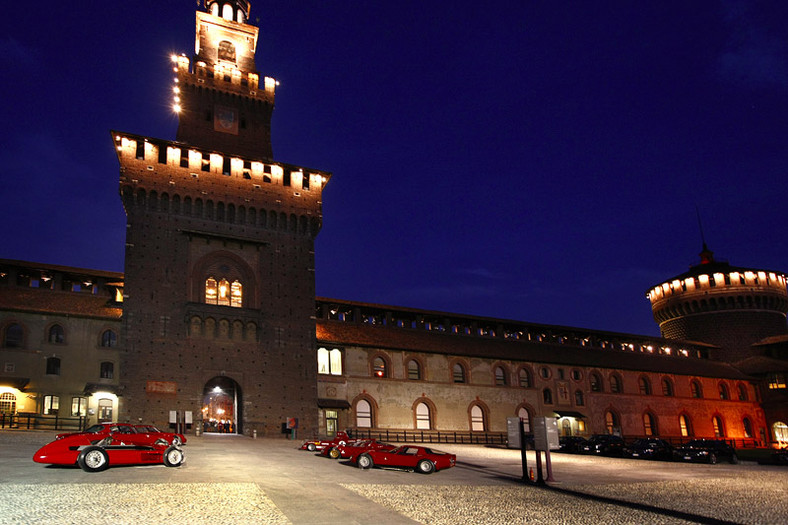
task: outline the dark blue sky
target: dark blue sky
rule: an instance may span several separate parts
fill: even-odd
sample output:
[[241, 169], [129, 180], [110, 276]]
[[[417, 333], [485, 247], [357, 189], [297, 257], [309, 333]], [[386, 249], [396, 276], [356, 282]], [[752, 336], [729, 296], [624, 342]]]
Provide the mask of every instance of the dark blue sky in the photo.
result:
[[[788, 7], [783, 1], [535, 2], [293, 2], [252, 0], [252, 20], [259, 19], [258, 70], [279, 80], [273, 124], [274, 159], [334, 173], [324, 193], [324, 226], [316, 245], [318, 295], [338, 298], [563, 325], [657, 335], [644, 291], [696, 262], [701, 243], [695, 207], [700, 211], [707, 242], [719, 257], [741, 266], [788, 270], [788, 245], [784, 238], [788, 149]], [[194, 0], [12, 3], [3, 9], [0, 55], [3, 127], [0, 131], [0, 257], [122, 271], [125, 221], [117, 191], [118, 167], [109, 133], [110, 128], [172, 140], [178, 122], [169, 108], [171, 80], [170, 52], [194, 53]]]

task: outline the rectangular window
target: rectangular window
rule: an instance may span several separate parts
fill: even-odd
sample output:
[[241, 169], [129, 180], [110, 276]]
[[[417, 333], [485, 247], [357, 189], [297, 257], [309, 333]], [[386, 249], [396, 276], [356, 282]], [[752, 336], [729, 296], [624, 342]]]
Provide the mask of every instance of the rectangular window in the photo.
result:
[[114, 376], [114, 364], [111, 362], [102, 362], [100, 366], [100, 377], [103, 379], [112, 379]]
[[72, 400], [71, 416], [76, 417], [82, 417], [86, 416], [87, 404], [87, 399], [83, 397], [73, 397]]
[[283, 186], [288, 187], [291, 185], [291, 174], [290, 170], [284, 170], [283, 175]]
[[786, 379], [786, 375], [782, 373], [771, 373], [768, 377], [768, 389], [787, 389]]
[[318, 348], [318, 373], [325, 375], [342, 375], [342, 355], [340, 350], [335, 348], [330, 351], [325, 348]]
[[144, 141], [138, 140], [136, 142], [136, 159], [143, 160], [144, 158], [145, 145]]
[[167, 164], [167, 160], [168, 148], [165, 144], [159, 144], [158, 149], [158, 163], [161, 164]]
[[44, 397], [42, 413], [45, 415], [56, 415], [59, 410], [59, 396], [48, 395]]

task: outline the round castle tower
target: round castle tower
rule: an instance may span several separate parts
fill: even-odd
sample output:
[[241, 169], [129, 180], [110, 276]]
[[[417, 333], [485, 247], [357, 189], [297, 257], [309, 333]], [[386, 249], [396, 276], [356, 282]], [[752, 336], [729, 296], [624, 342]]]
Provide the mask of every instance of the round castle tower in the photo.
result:
[[711, 353], [712, 358], [729, 362], [735, 362], [756, 354], [751, 345], [767, 337], [788, 333], [786, 314], [788, 310], [788, 293], [785, 274], [767, 270], [734, 267], [723, 261], [715, 261], [713, 254], [704, 243], [700, 263], [691, 267], [688, 271], [651, 288], [646, 295], [651, 304], [654, 318], [664, 338], [707, 343], [720, 347]]

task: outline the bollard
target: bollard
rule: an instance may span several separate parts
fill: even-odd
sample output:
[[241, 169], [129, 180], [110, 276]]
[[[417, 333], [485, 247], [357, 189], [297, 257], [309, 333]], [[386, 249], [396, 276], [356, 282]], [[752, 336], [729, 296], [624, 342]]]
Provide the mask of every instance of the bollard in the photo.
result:
[[252, 434], [253, 439], [256, 439], [257, 437], [257, 430], [255, 429]]

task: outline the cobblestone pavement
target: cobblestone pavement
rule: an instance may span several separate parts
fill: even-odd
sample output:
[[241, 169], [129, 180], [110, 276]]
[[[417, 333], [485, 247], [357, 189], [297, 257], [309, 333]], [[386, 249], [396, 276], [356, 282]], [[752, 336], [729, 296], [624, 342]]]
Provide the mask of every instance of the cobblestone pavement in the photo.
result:
[[[366, 470], [297, 450], [297, 443], [283, 439], [252, 439], [241, 436], [192, 436], [185, 447], [186, 461], [179, 469], [160, 466], [118, 467], [99, 473], [86, 473], [75, 467], [49, 467], [32, 462], [33, 452], [53, 438], [53, 432], [0, 431], [0, 524], [217, 524], [249, 523], [342, 524], [566, 523], [579, 524], [608, 523], [620, 524], [725, 523], [764, 524], [788, 524], [788, 468], [750, 464], [693, 465], [552, 454], [553, 480], [545, 489], [519, 483], [522, 468], [519, 451], [475, 446], [439, 445], [458, 456], [458, 467], [428, 475], [378, 469]], [[529, 452], [529, 466], [533, 466], [534, 454]]]

